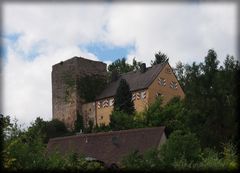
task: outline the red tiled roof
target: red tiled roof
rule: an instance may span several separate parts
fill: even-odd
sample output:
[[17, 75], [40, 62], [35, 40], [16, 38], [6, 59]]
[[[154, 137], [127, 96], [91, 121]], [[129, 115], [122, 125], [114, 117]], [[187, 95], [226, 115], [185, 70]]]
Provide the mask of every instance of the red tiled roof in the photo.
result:
[[131, 151], [138, 150], [141, 154], [148, 149], [153, 148], [157, 148], [159, 145], [161, 139], [164, 132], [165, 127], [156, 127], [152, 128], [147, 128], [135, 129], [116, 131], [105, 132], [86, 134], [82, 134], [74, 136], [63, 137], [55, 138], [50, 139], [48, 143], [47, 150], [49, 154], [56, 149], [62, 154], [66, 154], [68, 152], [74, 152], [80, 154], [82, 154], [87, 157], [91, 157], [104, 162], [107, 164], [113, 164], [111, 163], [119, 164], [122, 159], [122, 157], [128, 155]]

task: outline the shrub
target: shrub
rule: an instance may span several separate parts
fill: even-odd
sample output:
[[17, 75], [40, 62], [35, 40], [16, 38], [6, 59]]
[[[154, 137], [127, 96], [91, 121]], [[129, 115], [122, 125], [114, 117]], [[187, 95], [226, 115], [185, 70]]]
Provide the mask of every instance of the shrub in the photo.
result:
[[199, 160], [199, 155], [201, 150], [199, 141], [195, 136], [195, 135], [189, 132], [185, 132], [178, 130], [172, 133], [167, 141], [162, 146], [160, 149], [160, 153], [162, 158], [165, 165], [170, 165], [176, 160], [184, 159], [188, 162], [195, 162]]
[[110, 123], [109, 125], [112, 130], [124, 130], [129, 129], [133, 127], [133, 117], [132, 115], [128, 115], [128, 114], [122, 111], [113, 111], [111, 115], [110, 116]]

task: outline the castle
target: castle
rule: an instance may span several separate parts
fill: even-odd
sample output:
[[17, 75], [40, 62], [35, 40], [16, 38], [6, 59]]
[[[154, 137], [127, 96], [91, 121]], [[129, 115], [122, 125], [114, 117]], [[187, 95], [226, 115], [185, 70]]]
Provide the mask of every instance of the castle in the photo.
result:
[[[120, 80], [124, 79], [128, 82], [132, 95], [132, 99], [134, 103], [135, 109], [138, 113], [142, 111], [152, 103], [155, 101], [156, 97], [161, 96], [163, 99], [163, 104], [166, 104], [172, 97], [177, 96], [184, 97], [184, 93], [175, 76], [168, 62], [159, 64], [146, 68], [146, 64], [142, 64], [140, 70], [134, 71], [119, 75], [118, 77], [109, 82], [99, 94], [92, 100], [88, 102], [83, 97], [84, 94], [81, 88], [82, 83], [77, 82], [80, 81], [87, 76], [98, 76], [98, 79], [106, 81], [107, 75], [107, 68], [106, 64], [102, 62], [89, 60], [81, 57], [74, 57], [63, 62], [53, 65], [52, 70], [52, 101], [53, 119], [57, 119], [64, 122], [68, 129], [73, 129], [75, 120], [76, 120], [78, 114], [83, 116], [84, 127], [87, 127], [90, 120], [94, 125], [109, 124], [110, 120], [110, 115], [113, 109], [114, 99]], [[96, 86], [97, 90], [101, 86]], [[87, 86], [87, 83], [83, 84]]]

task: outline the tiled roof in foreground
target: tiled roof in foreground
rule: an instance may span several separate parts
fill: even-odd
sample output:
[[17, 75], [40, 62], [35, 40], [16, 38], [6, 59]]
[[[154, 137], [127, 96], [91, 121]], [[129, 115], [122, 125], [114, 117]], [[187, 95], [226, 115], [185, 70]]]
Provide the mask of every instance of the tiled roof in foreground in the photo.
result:
[[47, 146], [48, 154], [56, 149], [62, 154], [69, 152], [73, 152], [102, 161], [107, 164], [111, 164], [113, 163], [118, 164], [122, 159], [122, 157], [128, 155], [132, 151], [137, 150], [141, 153], [151, 148], [157, 148], [163, 135], [165, 127], [155, 127], [151, 128], [145, 128], [125, 130], [117, 131], [103, 132], [87, 134], [79, 134], [81, 135], [63, 137], [55, 138], [50, 139]]

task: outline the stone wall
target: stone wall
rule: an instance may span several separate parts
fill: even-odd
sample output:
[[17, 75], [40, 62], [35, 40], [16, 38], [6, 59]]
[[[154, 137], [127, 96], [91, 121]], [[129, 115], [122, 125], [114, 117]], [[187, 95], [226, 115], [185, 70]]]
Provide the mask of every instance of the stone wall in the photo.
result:
[[83, 115], [82, 113], [83, 117], [84, 127], [89, 127], [89, 121], [92, 121], [94, 126], [96, 125], [96, 111], [95, 102], [90, 102], [92, 103], [86, 103], [82, 105], [82, 109]]
[[71, 130], [74, 128], [74, 122], [76, 119], [78, 113], [82, 114], [82, 105], [86, 101], [78, 95], [82, 92], [77, 89], [78, 81], [83, 77], [87, 75], [99, 75], [105, 77], [107, 73], [106, 68], [106, 64], [98, 61], [94, 61], [86, 59], [79, 57], [75, 57], [59, 63], [52, 66], [52, 107], [53, 119], [57, 119], [64, 122], [67, 128]]

